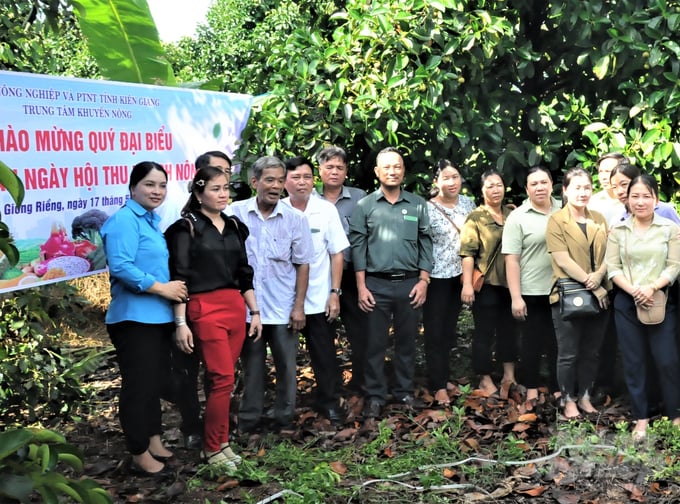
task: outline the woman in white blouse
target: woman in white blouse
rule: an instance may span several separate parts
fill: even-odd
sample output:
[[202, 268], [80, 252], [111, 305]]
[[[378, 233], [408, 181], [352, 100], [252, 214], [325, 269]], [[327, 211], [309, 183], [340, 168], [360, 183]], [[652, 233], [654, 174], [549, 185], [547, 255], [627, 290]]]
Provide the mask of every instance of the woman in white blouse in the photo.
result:
[[467, 216], [476, 206], [470, 198], [460, 194], [462, 179], [460, 172], [447, 160], [442, 160], [437, 163], [434, 179], [433, 197], [429, 200], [428, 209], [431, 225], [434, 263], [423, 315], [427, 372], [430, 390], [434, 392], [434, 401], [441, 406], [448, 406], [450, 402], [448, 389], [453, 387], [449, 384], [449, 360], [450, 350], [456, 346], [456, 326], [461, 307], [460, 293], [461, 289], [460, 279], [462, 271], [460, 253], [460, 232]]

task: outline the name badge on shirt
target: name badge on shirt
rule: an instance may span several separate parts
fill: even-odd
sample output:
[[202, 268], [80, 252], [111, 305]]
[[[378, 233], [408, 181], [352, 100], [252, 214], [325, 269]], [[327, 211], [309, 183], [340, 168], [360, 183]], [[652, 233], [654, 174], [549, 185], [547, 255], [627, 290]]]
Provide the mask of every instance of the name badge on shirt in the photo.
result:
[[321, 230], [318, 228], [312, 228], [310, 229], [311, 233], [319, 233]]
[[415, 216], [408, 215], [404, 215], [404, 219], [405, 221], [416, 222], [418, 221], [418, 218]]

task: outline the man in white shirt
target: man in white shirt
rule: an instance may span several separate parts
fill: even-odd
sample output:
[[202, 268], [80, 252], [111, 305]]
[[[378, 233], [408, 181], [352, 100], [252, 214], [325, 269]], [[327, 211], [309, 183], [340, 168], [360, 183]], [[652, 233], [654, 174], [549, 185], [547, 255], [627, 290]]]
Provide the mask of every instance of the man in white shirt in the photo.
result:
[[246, 242], [249, 263], [254, 269], [254, 287], [262, 323], [262, 337], [258, 339], [247, 338], [241, 355], [244, 369], [244, 391], [240, 402], [238, 429], [242, 432], [252, 431], [260, 424], [264, 408], [267, 343], [271, 350], [276, 370], [276, 396], [273, 408], [273, 414], [277, 427], [283, 429], [291, 426], [295, 410], [296, 388], [296, 361], [298, 346], [298, 333], [306, 326], [304, 304], [309, 278], [309, 268], [313, 258], [311, 234], [304, 214], [279, 200], [285, 183], [285, 167], [282, 161], [272, 155], [258, 158], [252, 168], [251, 183], [257, 192], [255, 197], [231, 204], [233, 213], [247, 225], [250, 235]]
[[302, 332], [306, 340], [316, 381], [315, 408], [335, 425], [341, 424], [345, 417], [339, 405], [339, 395], [341, 379], [336, 353], [334, 328], [332, 323], [340, 314], [340, 300], [344, 258], [343, 251], [349, 247], [349, 243], [336, 208], [330, 203], [312, 195], [314, 191], [314, 176], [311, 161], [301, 157], [296, 157], [286, 161], [286, 181], [285, 188], [290, 196], [283, 201], [304, 213], [310, 228], [312, 239], [314, 256], [310, 265], [310, 278], [305, 301], [306, 325]]

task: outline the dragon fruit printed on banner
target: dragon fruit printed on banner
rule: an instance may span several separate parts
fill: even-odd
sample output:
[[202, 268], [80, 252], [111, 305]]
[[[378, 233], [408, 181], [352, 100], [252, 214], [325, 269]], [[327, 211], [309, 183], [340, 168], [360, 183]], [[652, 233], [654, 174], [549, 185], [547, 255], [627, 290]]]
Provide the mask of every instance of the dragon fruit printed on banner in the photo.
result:
[[128, 199], [129, 172], [136, 163], [147, 160], [155, 161], [164, 166], [168, 174], [168, 193], [165, 203], [157, 210], [165, 220], [173, 219], [188, 198], [187, 181], [193, 179], [195, 157], [208, 150], [221, 150], [231, 156], [235, 150], [250, 113], [252, 99], [250, 95], [49, 76], [0, 71], [0, 160], [17, 174], [26, 189], [22, 205], [16, 205], [5, 188], [0, 185], [0, 218], [9, 228], [20, 255], [18, 264], [13, 267], [0, 251], [0, 293], [97, 273], [105, 270], [106, 266], [99, 230], [104, 221]]

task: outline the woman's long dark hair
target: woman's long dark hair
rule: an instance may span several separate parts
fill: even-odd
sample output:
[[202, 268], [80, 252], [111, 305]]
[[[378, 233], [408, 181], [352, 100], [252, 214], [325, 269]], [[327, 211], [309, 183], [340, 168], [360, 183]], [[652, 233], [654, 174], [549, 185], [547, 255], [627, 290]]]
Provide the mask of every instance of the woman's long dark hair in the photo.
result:
[[189, 213], [199, 211], [201, 207], [197, 195], [204, 193], [206, 184], [219, 176], [227, 178], [225, 174], [221, 169], [212, 166], [208, 166], [197, 171], [191, 184], [191, 192], [188, 200], [181, 212], [182, 217], [186, 217]]

